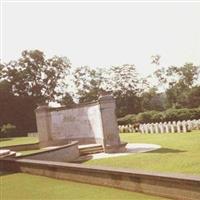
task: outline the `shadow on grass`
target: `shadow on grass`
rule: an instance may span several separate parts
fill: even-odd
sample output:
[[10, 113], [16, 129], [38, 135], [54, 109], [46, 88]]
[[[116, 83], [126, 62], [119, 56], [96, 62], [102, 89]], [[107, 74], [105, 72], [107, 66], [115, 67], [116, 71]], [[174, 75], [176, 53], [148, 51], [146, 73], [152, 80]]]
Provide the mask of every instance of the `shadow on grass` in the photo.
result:
[[11, 138], [0, 138], [1, 143], [2, 142], [5, 141], [14, 140]]
[[18, 172], [6, 171], [0, 171], [0, 177], [13, 174], [17, 173]]
[[72, 162], [75, 163], [83, 163], [92, 159], [94, 157], [91, 155], [84, 155], [86, 156], [81, 156], [77, 159], [74, 161]]
[[145, 152], [146, 153], [181, 153], [186, 152], [186, 151], [175, 149], [165, 148], [161, 148], [156, 150]]

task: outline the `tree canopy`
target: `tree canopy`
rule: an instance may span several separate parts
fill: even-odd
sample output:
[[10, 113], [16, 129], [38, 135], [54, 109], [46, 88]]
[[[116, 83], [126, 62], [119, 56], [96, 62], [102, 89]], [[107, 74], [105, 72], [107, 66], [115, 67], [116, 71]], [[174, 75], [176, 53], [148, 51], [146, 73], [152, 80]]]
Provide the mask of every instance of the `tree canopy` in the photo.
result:
[[[135, 114], [146, 111], [156, 112], [165, 110], [169, 108], [195, 108], [200, 106], [200, 67], [188, 62], [182, 66], [177, 66], [161, 67], [160, 60], [161, 56], [158, 55], [152, 56], [152, 62], [157, 68], [153, 75], [157, 81], [156, 85], [149, 81], [147, 77], [141, 77], [137, 72], [134, 64], [127, 64], [114, 66], [103, 68], [93, 68], [88, 66], [72, 67], [70, 61], [65, 57], [54, 56], [48, 59], [43, 52], [39, 50], [24, 50], [19, 59], [5, 63], [0, 63], [0, 111], [1, 115], [0, 122], [0, 127], [4, 124], [10, 123], [16, 126], [17, 131], [23, 133], [28, 131], [32, 131], [36, 130], [34, 109], [40, 104], [52, 102], [56, 102], [69, 107], [76, 103], [96, 101], [103, 92], [107, 92], [113, 95], [116, 99], [117, 108], [116, 112], [118, 117], [122, 117], [129, 114]], [[159, 91], [161, 85], [165, 90]], [[156, 115], [156, 118], [161, 115]]]
[[7, 64], [3, 69], [3, 76], [9, 83], [12, 87], [13, 94], [19, 96], [30, 96], [35, 99], [37, 103], [43, 103], [53, 101], [56, 97], [60, 95], [59, 90], [59, 86], [65, 77], [71, 66], [71, 65], [68, 59], [61, 57], [54, 56], [54, 57], [47, 59], [42, 51], [36, 50], [28, 51], [26, 50], [22, 52], [22, 56], [16, 61], [12, 61]]

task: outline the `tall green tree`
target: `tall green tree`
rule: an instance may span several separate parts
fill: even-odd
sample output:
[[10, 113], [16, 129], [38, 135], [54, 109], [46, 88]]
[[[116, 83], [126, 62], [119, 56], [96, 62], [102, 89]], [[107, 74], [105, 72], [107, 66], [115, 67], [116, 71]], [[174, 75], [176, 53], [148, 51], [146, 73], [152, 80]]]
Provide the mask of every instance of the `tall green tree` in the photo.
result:
[[140, 81], [134, 65], [130, 65], [126, 64], [128, 65], [113, 66], [109, 68], [99, 68], [93, 69], [89, 67], [80, 67], [76, 69], [74, 73], [76, 89], [77, 89], [77, 94], [79, 97], [79, 103], [86, 102], [90, 102], [94, 100], [97, 100], [101, 93], [106, 91], [112, 94], [116, 98], [117, 104], [117, 116], [123, 116], [129, 113], [136, 113], [140, 111], [139, 93], [142, 91], [140, 85], [141, 81]]
[[63, 96], [61, 91], [62, 83], [67, 81], [67, 76], [70, 69], [71, 65], [68, 59], [61, 57], [55, 56], [47, 59], [44, 54], [44, 53], [38, 50], [33, 50], [29, 51], [23, 51], [21, 56], [18, 60], [14, 61], [4, 64], [1, 63], [0, 68], [0, 111], [1, 115], [0, 120], [0, 127], [4, 124], [10, 123], [16, 126], [16, 132], [19, 136], [31, 131], [36, 131], [35, 115], [34, 111], [38, 104], [45, 103], [52, 101], [58, 100], [59, 96]]
[[59, 89], [59, 85], [63, 79], [65, 79], [66, 74], [71, 66], [69, 60], [65, 58], [55, 56], [46, 60], [44, 53], [38, 50], [33, 50], [29, 51], [25, 50], [22, 54], [21, 58], [16, 61], [9, 62], [3, 70], [3, 75], [6, 80], [12, 85], [12, 90], [15, 95], [22, 96], [28, 96], [34, 98], [37, 103], [41, 103], [53, 101], [56, 97], [60, 95]]
[[165, 85], [166, 90], [167, 102], [167, 107], [172, 107], [176, 108], [185, 107], [190, 107], [192, 103], [188, 103], [186, 100], [192, 88], [198, 85], [200, 76], [200, 67], [195, 65], [192, 63], [187, 63], [181, 67], [171, 66], [167, 68], [163, 68], [156, 70], [154, 74], [156, 75], [158, 79], [160, 84]]
[[166, 96], [165, 93], [159, 93], [156, 87], [152, 87], [154, 88], [151, 88], [147, 91], [143, 92], [141, 96], [141, 106], [143, 111], [152, 110], [161, 111], [165, 109]]
[[196, 86], [192, 87], [189, 91], [188, 90], [185, 96], [186, 97], [181, 99], [183, 105], [185, 105], [185, 107], [192, 108], [200, 107], [200, 86]]
[[135, 65], [130, 64], [127, 64], [119, 66], [114, 66], [109, 69], [107, 73], [106, 86], [106, 90], [111, 91], [113, 95], [114, 95], [116, 99], [117, 109], [117, 116], [121, 117], [127, 114], [133, 113], [137, 113], [141, 111], [141, 107], [139, 95], [142, 91], [141, 85], [142, 79], [139, 79], [139, 75], [136, 71]]
[[74, 82], [76, 87], [76, 94], [79, 99], [79, 103], [88, 102], [94, 101], [97, 100], [100, 95], [101, 91], [103, 90], [102, 85], [104, 81], [103, 72], [100, 68], [93, 69], [87, 66], [81, 66], [83, 67], [76, 68], [73, 74], [74, 78]]
[[192, 63], [187, 63], [180, 67], [173, 66], [169, 67], [166, 71], [166, 75], [169, 77], [173, 77], [173, 79], [174, 81], [169, 80], [168, 83], [171, 85], [176, 84], [178, 83], [183, 89], [186, 88], [190, 88], [194, 86], [196, 82], [199, 78], [200, 72], [200, 67], [195, 65]]
[[179, 67], [175, 67], [173, 66], [168, 68], [167, 71], [167, 76], [170, 77], [174, 77], [174, 80], [169, 82], [169, 87], [166, 92], [168, 100], [169, 106], [172, 107], [190, 107], [191, 104], [193, 104], [193, 102], [190, 102], [190, 103], [186, 101], [191, 90], [199, 79], [200, 70], [199, 66], [195, 66], [195, 65], [191, 63], [187, 63], [183, 66]]
[[69, 93], [65, 93], [61, 96], [63, 97], [59, 100], [58, 99], [58, 103], [60, 103], [60, 104], [65, 106], [70, 107], [74, 105], [75, 105], [75, 103], [72, 97]]

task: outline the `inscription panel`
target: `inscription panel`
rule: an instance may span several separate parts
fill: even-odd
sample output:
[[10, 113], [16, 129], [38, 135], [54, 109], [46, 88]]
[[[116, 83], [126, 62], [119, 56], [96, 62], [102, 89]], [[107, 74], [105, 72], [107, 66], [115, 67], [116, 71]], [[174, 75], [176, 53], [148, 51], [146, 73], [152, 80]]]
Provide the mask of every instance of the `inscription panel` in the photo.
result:
[[101, 115], [99, 105], [93, 105], [91, 106], [83, 107], [64, 110], [58, 111], [52, 111], [51, 114], [51, 124], [50, 122], [51, 138], [54, 140], [60, 139], [87, 138], [103, 138], [102, 128]]

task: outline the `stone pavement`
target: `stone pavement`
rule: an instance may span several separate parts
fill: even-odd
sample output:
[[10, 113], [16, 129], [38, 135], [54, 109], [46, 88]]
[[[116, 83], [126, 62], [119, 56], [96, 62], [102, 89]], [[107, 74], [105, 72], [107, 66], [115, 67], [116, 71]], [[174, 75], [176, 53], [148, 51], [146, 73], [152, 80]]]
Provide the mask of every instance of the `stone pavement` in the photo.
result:
[[130, 143], [126, 145], [126, 149], [127, 149], [125, 153], [100, 153], [94, 154], [92, 155], [92, 159], [96, 159], [107, 158], [111, 157], [124, 156], [129, 155], [135, 153], [139, 153], [151, 151], [161, 148], [161, 146], [160, 145], [152, 144], [135, 143]]

